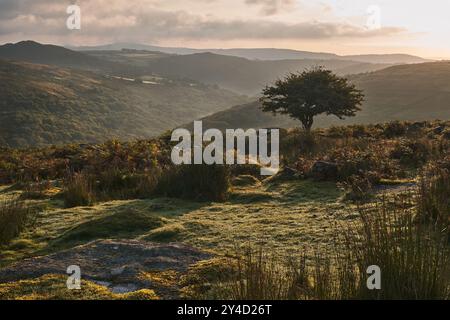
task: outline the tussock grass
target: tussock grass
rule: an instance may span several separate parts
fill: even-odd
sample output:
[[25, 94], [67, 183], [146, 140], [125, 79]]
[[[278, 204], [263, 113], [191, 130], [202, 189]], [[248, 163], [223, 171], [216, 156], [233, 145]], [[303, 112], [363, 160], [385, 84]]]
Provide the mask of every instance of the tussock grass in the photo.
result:
[[157, 194], [172, 197], [178, 197], [195, 200], [206, 201], [222, 201], [226, 200], [230, 186], [230, 172], [228, 167], [224, 165], [182, 165], [173, 167], [162, 175], [157, 188]]
[[66, 179], [65, 183], [64, 194], [64, 204], [66, 208], [70, 208], [80, 206], [88, 206], [93, 205], [95, 201], [95, 197], [93, 189], [92, 182], [86, 174], [80, 173], [75, 173]]
[[418, 217], [420, 222], [433, 225], [439, 226], [447, 230], [450, 238], [450, 230], [448, 230], [450, 223], [450, 174], [448, 170], [432, 164], [421, 176], [419, 181], [418, 204]]
[[24, 203], [16, 199], [11, 200], [7, 200], [0, 203], [0, 244], [6, 243], [18, 236], [22, 231], [34, 221], [35, 211], [26, 206]]
[[[220, 282], [215, 288], [218, 297], [227, 299], [250, 300], [338, 299], [450, 299], [450, 249], [441, 230], [417, 225], [414, 216], [414, 210], [407, 206], [394, 206], [382, 200], [375, 208], [361, 211], [359, 221], [344, 230], [344, 235], [337, 250], [330, 254], [316, 253], [311, 257], [304, 254], [298, 260], [276, 258], [276, 254], [262, 247], [257, 250], [248, 250], [235, 258], [236, 267], [230, 280]], [[367, 268], [375, 265], [381, 268], [381, 290], [369, 290], [367, 286]]]

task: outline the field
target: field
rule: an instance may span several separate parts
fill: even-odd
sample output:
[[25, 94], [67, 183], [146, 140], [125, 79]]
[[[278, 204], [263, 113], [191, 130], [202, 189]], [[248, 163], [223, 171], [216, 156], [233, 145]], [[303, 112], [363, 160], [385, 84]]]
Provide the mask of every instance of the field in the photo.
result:
[[[395, 122], [381, 125], [340, 127], [316, 131], [309, 137], [295, 129], [283, 132], [281, 141], [284, 167], [278, 175], [262, 180], [254, 166], [206, 168], [198, 167], [193, 174], [189, 168], [174, 169], [166, 159], [170, 145], [165, 137], [152, 140], [123, 143], [115, 141], [93, 146], [75, 146], [30, 150], [3, 150], [1, 158], [4, 185], [0, 190], [2, 213], [6, 218], [9, 211], [27, 212], [23, 225], [9, 237], [4, 236], [0, 251], [0, 298], [133, 299], [195, 297], [225, 297], [223, 275], [236, 276], [234, 265], [243, 259], [252, 265], [248, 250], [261, 253], [264, 261], [252, 272], [259, 272], [272, 281], [287, 281], [289, 273], [282, 279], [272, 280], [274, 268], [287, 268], [285, 261], [305, 262], [306, 267], [317, 271], [310, 276], [314, 293], [302, 294], [308, 298], [335, 298], [337, 293], [329, 287], [326, 294], [318, 294], [318, 257], [333, 264], [339, 260], [326, 260], [349, 252], [349, 244], [344, 243], [349, 231], [367, 223], [366, 216], [376, 217], [376, 211], [382, 208], [394, 220], [399, 210], [414, 219], [415, 223], [402, 226], [412, 232], [418, 223], [425, 225], [432, 220], [448, 229], [448, 177], [444, 173], [448, 165], [448, 122], [404, 123]], [[84, 288], [77, 293], [65, 290], [66, 268], [74, 264], [82, 267]], [[444, 270], [443, 289], [420, 292], [416, 297], [439, 298], [448, 293], [448, 270]], [[336, 164], [337, 171], [332, 176], [313, 168], [317, 162]], [[426, 188], [424, 180], [434, 170], [441, 170], [439, 184], [432, 182]], [[439, 248], [442, 262], [448, 261], [448, 243]], [[442, 265], [433, 258], [431, 266], [441, 273]], [[352, 298], [351, 294], [343, 295], [342, 279], [338, 279], [341, 297]], [[392, 294], [399, 298], [410, 297], [410, 291]], [[255, 297], [247, 288], [246, 297]], [[387, 257], [375, 256], [381, 262]], [[377, 233], [384, 229], [378, 225]]]

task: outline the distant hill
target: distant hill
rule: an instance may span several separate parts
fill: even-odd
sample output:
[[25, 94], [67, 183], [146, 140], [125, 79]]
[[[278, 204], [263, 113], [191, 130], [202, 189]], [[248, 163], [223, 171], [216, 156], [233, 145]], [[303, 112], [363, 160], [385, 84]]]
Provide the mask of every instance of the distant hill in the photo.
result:
[[245, 58], [252, 60], [290, 60], [294, 59], [333, 60], [351, 60], [360, 62], [373, 63], [399, 64], [420, 63], [431, 61], [420, 57], [404, 54], [386, 54], [352, 55], [342, 56], [331, 53], [326, 53], [303, 51], [287, 49], [267, 48], [245, 48], [223, 49], [197, 49], [177, 47], [166, 47], [129, 43], [118, 43], [98, 46], [70, 47], [71, 49], [83, 51], [84, 50], [111, 50], [132, 49], [153, 51], [157, 51], [165, 53], [182, 55], [208, 52], [220, 55], [227, 55]]
[[186, 122], [224, 109], [232, 105], [243, 103], [249, 100], [225, 90], [196, 83], [169, 80], [160, 78], [143, 80], [139, 79], [106, 77], [90, 72], [44, 65], [0, 60], [0, 145], [14, 147], [22, 147], [52, 144], [97, 142], [112, 138], [129, 139], [155, 136]]
[[[395, 66], [375, 72], [351, 76], [350, 79], [365, 92], [366, 98], [362, 110], [356, 117], [347, 119], [343, 121], [333, 117], [319, 117], [316, 122], [316, 127], [324, 127], [332, 125], [362, 123], [376, 123], [397, 120], [407, 120], [416, 121], [440, 119], [445, 120], [450, 119], [450, 62], [437, 62], [420, 64]], [[227, 128], [294, 127], [299, 125], [299, 123], [285, 116], [273, 116], [269, 113], [264, 113], [259, 110], [260, 105], [257, 101], [249, 104], [240, 105], [204, 118], [204, 127]]]
[[[211, 53], [198, 53], [182, 55], [169, 54], [158, 51], [151, 51], [140, 49], [104, 50], [98, 50], [78, 52], [54, 45], [45, 45], [30, 41], [24, 41], [16, 44], [8, 44], [0, 47], [0, 58], [24, 61], [41, 64], [46, 64], [92, 71], [99, 73], [129, 77], [139, 77], [156, 75], [179, 79], [189, 79], [208, 84], [217, 85], [225, 89], [231, 90], [241, 94], [257, 95], [265, 85], [290, 72], [297, 72], [313, 66], [322, 65], [342, 75], [373, 71], [388, 67], [391, 64], [374, 64], [363, 62], [347, 60], [332, 60], [328, 59], [318, 60], [309, 59], [295, 60], [253, 60], [227, 55], [222, 55]], [[115, 46], [106, 46], [105, 49], [110, 48], [115, 48]], [[321, 57], [322, 53], [314, 56]]]
[[366, 55], [353, 55], [341, 56], [340, 59], [348, 60], [353, 61], [367, 62], [379, 64], [415, 64], [419, 63], [432, 62], [432, 60], [426, 59], [419, 57], [411, 55], [405, 54], [370, 54]]
[[32, 41], [23, 41], [15, 44], [8, 44], [0, 46], [0, 58], [6, 59], [17, 60], [35, 63], [77, 68], [93, 70], [102, 70], [106, 68], [113, 68], [112, 64], [106, 61], [78, 52], [67, 49], [59, 46], [42, 44]]
[[167, 55], [156, 52], [143, 51], [130, 52], [126, 51], [95, 51], [85, 52], [94, 57], [132, 67], [142, 74], [159, 74], [167, 77], [192, 79], [203, 83], [212, 84], [243, 94], [254, 95], [259, 94], [264, 86], [291, 72], [297, 72], [313, 66], [322, 65], [333, 70], [339, 74], [352, 74], [377, 70], [391, 66], [384, 64], [374, 64], [341, 60], [312, 60], [308, 59], [302, 60], [254, 60], [210, 53], [201, 53], [185, 55]]

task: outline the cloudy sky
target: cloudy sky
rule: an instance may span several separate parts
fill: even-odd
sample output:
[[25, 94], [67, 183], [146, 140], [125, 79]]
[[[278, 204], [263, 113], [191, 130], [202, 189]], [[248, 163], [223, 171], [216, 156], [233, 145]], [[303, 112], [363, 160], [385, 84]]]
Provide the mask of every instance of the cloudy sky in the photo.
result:
[[[29, 39], [47, 43], [71, 45], [91, 45], [118, 42], [135, 42], [167, 46], [185, 46], [201, 48], [258, 47], [278, 47], [302, 50], [334, 52], [339, 54], [390, 53], [401, 52], [436, 58], [450, 58], [450, 21], [448, 17], [450, 10], [450, 1], [445, 0], [247, 0], [0, 0], [0, 43], [13, 42]], [[81, 30], [68, 30], [66, 26], [67, 15], [66, 10], [69, 4], [78, 4], [81, 9]]]

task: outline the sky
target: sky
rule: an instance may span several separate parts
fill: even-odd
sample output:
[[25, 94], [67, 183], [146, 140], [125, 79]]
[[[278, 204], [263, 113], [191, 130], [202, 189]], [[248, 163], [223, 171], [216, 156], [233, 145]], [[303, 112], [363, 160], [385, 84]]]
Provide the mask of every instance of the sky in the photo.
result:
[[[34, 40], [39, 42], [73, 46], [84, 45], [95, 45], [119, 42], [128, 42], [168, 46], [203, 48], [234, 48], [238, 47], [285, 48], [309, 51], [330, 52], [339, 54], [406, 53], [431, 58], [450, 59], [450, 1], [445, 0], [237, 0], [0, 0], [0, 43], [17, 42], [23, 40]], [[81, 30], [69, 30], [66, 24], [69, 15], [66, 11], [70, 4], [77, 4], [81, 11]]]

